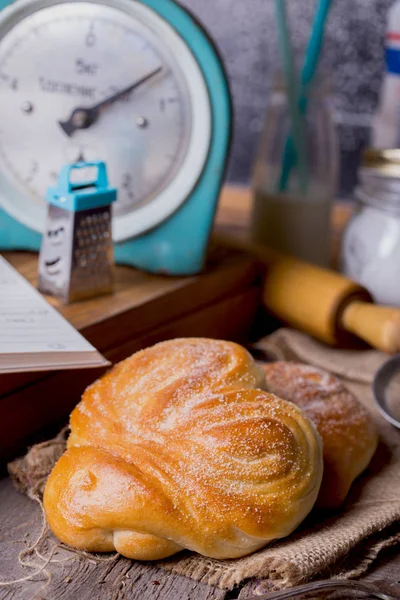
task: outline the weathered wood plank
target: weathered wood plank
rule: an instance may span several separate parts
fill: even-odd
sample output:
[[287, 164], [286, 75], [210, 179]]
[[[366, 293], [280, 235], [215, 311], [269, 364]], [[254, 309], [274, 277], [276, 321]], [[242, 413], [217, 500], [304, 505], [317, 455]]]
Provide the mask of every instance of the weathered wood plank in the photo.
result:
[[363, 579], [366, 581], [375, 581], [386, 580], [400, 584], [400, 553], [399, 546], [396, 546], [383, 551], [382, 552], [381, 556], [377, 559], [375, 563], [368, 572]]
[[[169, 573], [151, 564], [144, 564], [120, 558], [112, 562], [92, 563], [87, 559], [73, 556], [73, 560], [62, 565], [58, 564], [48, 567], [52, 574], [52, 579], [49, 585], [41, 591], [46, 582], [46, 577], [38, 576], [35, 581], [29, 581], [6, 587], [0, 585], [0, 600], [28, 600], [35, 596], [35, 600], [162, 600], [223, 600], [226, 596], [225, 592], [211, 586]], [[41, 517], [38, 505], [17, 492], [9, 479], [2, 479], [0, 483], [0, 504], [1, 510], [0, 533], [0, 581], [8, 581], [25, 576], [29, 570], [18, 565], [18, 554], [28, 540], [31, 544], [36, 538], [41, 529]]]

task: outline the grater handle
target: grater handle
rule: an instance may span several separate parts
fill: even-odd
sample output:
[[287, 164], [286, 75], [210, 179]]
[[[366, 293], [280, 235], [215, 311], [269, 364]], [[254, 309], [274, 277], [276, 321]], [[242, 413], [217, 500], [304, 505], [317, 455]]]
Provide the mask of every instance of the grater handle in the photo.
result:
[[[106, 188], [108, 187], [108, 181], [105, 161], [82, 162], [84, 161], [68, 165], [66, 165], [61, 171], [59, 177], [59, 188], [66, 194], [68, 194], [79, 188], [92, 186], [97, 189]], [[75, 183], [71, 181], [71, 175], [74, 170], [82, 169], [85, 168], [97, 168], [97, 175], [95, 179], [90, 180], [83, 182]]]

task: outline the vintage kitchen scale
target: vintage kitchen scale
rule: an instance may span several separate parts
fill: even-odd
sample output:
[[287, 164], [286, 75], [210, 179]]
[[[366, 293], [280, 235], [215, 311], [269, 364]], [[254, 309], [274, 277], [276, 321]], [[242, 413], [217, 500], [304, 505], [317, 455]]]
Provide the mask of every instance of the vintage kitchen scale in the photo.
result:
[[186, 10], [172, 0], [93, 0], [87, 1], [17, 0], [13, 3], [0, 1], [0, 134], [0, 250], [22, 249], [39, 250], [46, 214], [46, 189], [56, 182], [61, 167], [67, 163], [105, 161], [111, 186], [118, 188], [118, 199], [113, 208], [113, 236], [115, 257], [118, 263], [132, 265], [153, 272], [185, 275], [201, 271], [226, 164], [231, 134], [231, 105], [228, 85], [222, 64], [212, 43], [202, 28]]

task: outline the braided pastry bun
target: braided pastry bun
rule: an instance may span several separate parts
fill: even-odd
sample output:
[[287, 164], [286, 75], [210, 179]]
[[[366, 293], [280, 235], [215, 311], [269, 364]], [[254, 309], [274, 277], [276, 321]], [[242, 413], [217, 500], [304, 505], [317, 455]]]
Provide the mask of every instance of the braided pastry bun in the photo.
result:
[[155, 345], [128, 358], [87, 389], [71, 417], [71, 430], [67, 450], [55, 466], [47, 482], [44, 497], [44, 506], [50, 527], [59, 539], [70, 546], [91, 551], [117, 551], [130, 558], [148, 560], [164, 558], [186, 548], [207, 556], [219, 558], [240, 557], [261, 548], [269, 541], [290, 534], [310, 511], [317, 497], [322, 476], [322, 450], [320, 438], [312, 422], [295, 405], [255, 388], [263, 385], [264, 374], [244, 348], [234, 343], [204, 339], [178, 339]]
[[298, 405], [314, 423], [323, 440], [324, 476], [317, 502], [321, 508], [337, 508], [343, 503], [353, 482], [367, 467], [377, 447], [377, 433], [371, 417], [361, 404], [345, 387], [339, 379], [322, 370], [303, 364], [287, 362], [276, 362], [262, 366], [266, 376], [266, 390]]

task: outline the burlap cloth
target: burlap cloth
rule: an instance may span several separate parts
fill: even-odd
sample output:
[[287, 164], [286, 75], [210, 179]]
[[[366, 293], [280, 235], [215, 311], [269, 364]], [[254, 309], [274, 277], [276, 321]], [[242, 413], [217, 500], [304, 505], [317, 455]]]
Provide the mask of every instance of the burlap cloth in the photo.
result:
[[[351, 391], [367, 406], [375, 418], [380, 434], [380, 444], [370, 467], [353, 486], [350, 495], [340, 512], [327, 514], [314, 510], [298, 530], [285, 540], [279, 541], [252, 555], [239, 559], [221, 561], [202, 557], [193, 553], [182, 553], [169, 560], [158, 563], [165, 569], [224, 588], [230, 589], [248, 579], [255, 578], [260, 582], [256, 589], [261, 593], [270, 589], [290, 587], [316, 577], [329, 577], [354, 578], [362, 574], [376, 558], [382, 549], [400, 542], [400, 432], [385, 422], [374, 406], [370, 390], [371, 381], [376, 370], [388, 358], [384, 354], [371, 350], [364, 351], [336, 350], [327, 347], [296, 331], [281, 329], [257, 344], [273, 354], [276, 359], [295, 360], [308, 363], [330, 371], [340, 377]], [[64, 448], [64, 433], [58, 439], [32, 449], [26, 457], [10, 464], [10, 471], [21, 489], [27, 491], [33, 488], [42, 489], [49, 470]]]

